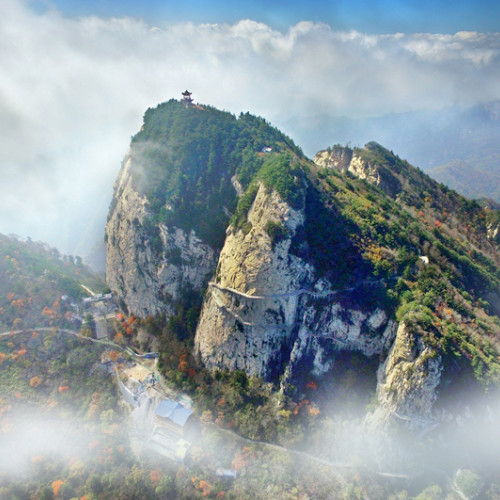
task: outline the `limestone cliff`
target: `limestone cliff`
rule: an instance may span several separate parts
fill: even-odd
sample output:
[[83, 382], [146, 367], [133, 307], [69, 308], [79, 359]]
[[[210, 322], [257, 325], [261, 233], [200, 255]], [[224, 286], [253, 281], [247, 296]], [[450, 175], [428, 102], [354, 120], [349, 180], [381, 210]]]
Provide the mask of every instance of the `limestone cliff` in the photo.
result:
[[[496, 384], [500, 370], [495, 339], [500, 337], [496, 313], [500, 286], [497, 222], [481, 207], [448, 190], [376, 143], [369, 143], [365, 149], [335, 147], [317, 155], [313, 164], [280, 132], [249, 114], [236, 117], [207, 107], [186, 107], [171, 101], [145, 113], [145, 125], [135, 137], [117, 181], [106, 228], [107, 276], [109, 287], [129, 312], [141, 317], [161, 314], [176, 317], [172, 324], [181, 326], [188, 348], [194, 341], [193, 365], [198, 358], [207, 369], [239, 370], [281, 383], [282, 391], [305, 384], [304, 377], [330, 377], [345, 353], [356, 353], [378, 364], [376, 395], [379, 407], [369, 417], [377, 423], [400, 419], [415, 427], [428, 425], [447, 365], [459, 361], [484, 385]], [[181, 306], [188, 290], [197, 291], [197, 306], [190, 309], [188, 330]], [[161, 337], [159, 345], [167, 345], [170, 339]]]
[[[295, 210], [286, 204], [275, 191], [269, 191], [262, 184], [248, 213], [248, 222], [252, 225], [249, 232], [230, 226], [217, 269], [216, 281], [210, 283], [196, 335], [196, 346], [205, 365], [211, 368], [241, 369], [250, 373], [266, 377], [287, 367], [289, 376], [304, 357], [312, 356], [312, 371], [318, 377], [330, 369], [335, 359], [335, 353], [344, 350], [356, 350], [368, 356], [384, 353], [390, 346], [395, 334], [396, 325], [383, 310], [376, 308], [369, 311], [345, 307], [336, 300], [339, 290], [335, 290], [326, 278], [319, 278], [312, 264], [290, 253], [291, 243], [297, 229], [304, 224], [304, 210]], [[286, 227], [287, 237], [273, 246], [266, 228], [271, 222]]]
[[338, 146], [334, 146], [332, 149], [319, 151], [314, 158], [314, 162], [321, 167], [333, 168], [342, 172], [348, 172], [355, 176], [379, 187], [393, 198], [401, 191], [402, 187], [401, 183], [397, 177], [385, 166], [369, 158], [359, 150]]
[[[269, 376], [272, 371], [277, 371], [295, 334], [298, 319], [297, 315], [300, 298], [298, 291], [305, 287], [310, 287], [313, 281], [313, 267], [288, 253], [291, 240], [298, 226], [303, 223], [304, 214], [288, 206], [275, 191], [269, 192], [262, 183], [258, 190], [247, 219], [251, 226], [249, 232], [232, 226], [228, 228], [226, 240], [219, 259], [215, 281], [209, 284], [208, 293], [204, 303], [196, 336], [196, 346], [205, 365], [211, 368], [239, 369], [261, 376]], [[271, 222], [282, 225], [286, 228], [288, 236], [274, 246], [265, 227]]]
[[[393, 415], [401, 414], [424, 425], [429, 420], [439, 381], [439, 359], [431, 358], [429, 349], [418, 339], [418, 347], [410, 344], [416, 341], [405, 328], [404, 324], [398, 325], [384, 310], [377, 307], [370, 310], [347, 307], [338, 302], [339, 290], [334, 290], [330, 281], [318, 277], [313, 265], [289, 252], [296, 229], [304, 224], [304, 211], [293, 209], [282, 200], [276, 191], [267, 189], [261, 184], [248, 214], [249, 231], [229, 226], [225, 244], [221, 252], [214, 281], [209, 283], [195, 339], [196, 350], [205, 366], [211, 369], [220, 368], [243, 370], [250, 374], [267, 378], [284, 373], [282, 388], [286, 390], [287, 383], [293, 380], [298, 367], [307, 363], [313, 376], [320, 377], [331, 370], [339, 353], [347, 351], [357, 351], [368, 357], [379, 355], [384, 360], [380, 367], [378, 377], [378, 397], [380, 406], [374, 421], [386, 421]], [[282, 225], [286, 230], [287, 237], [274, 245], [266, 229], [272, 223]]]
[[441, 357], [436, 350], [429, 347], [416, 335], [411, 333], [405, 323], [400, 323], [397, 332], [395, 340], [385, 361], [380, 365], [377, 376], [378, 380], [377, 393], [379, 405], [373, 414], [369, 415], [368, 422], [377, 426], [388, 422], [391, 418], [406, 422], [410, 427], [415, 429], [427, 427], [433, 420], [433, 405], [437, 398], [437, 390], [439, 386], [443, 367]]
[[148, 199], [137, 191], [131, 171], [133, 163], [139, 161], [129, 152], [115, 185], [115, 192], [106, 228], [106, 276], [109, 287], [130, 313], [142, 317], [163, 313], [172, 314], [175, 302], [179, 300], [186, 288], [201, 290], [205, 285], [215, 266], [217, 255], [211, 247], [200, 240], [192, 229], [190, 232], [174, 227], [170, 228], [160, 224], [155, 228], [150, 221], [151, 209]]

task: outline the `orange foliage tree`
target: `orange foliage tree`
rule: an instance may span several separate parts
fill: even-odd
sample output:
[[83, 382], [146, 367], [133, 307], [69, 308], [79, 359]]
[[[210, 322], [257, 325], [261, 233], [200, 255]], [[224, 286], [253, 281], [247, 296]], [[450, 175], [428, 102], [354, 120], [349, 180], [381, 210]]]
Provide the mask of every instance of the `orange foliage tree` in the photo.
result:
[[29, 383], [30, 387], [36, 388], [37, 387], [41, 385], [42, 381], [41, 377], [35, 376], [31, 378]]
[[156, 470], [151, 470], [150, 473], [150, 479], [152, 483], [157, 484], [161, 480], [162, 476], [160, 472]]
[[44, 316], [53, 317], [57, 315], [57, 313], [53, 310], [46, 306], [45, 306], [42, 311], [42, 315]]
[[112, 360], [116, 362], [120, 354], [118, 351], [112, 350], [109, 352], [109, 356], [111, 359]]
[[59, 494], [61, 485], [65, 483], [61, 480], [57, 480], [52, 483], [52, 486], [54, 495], [56, 498]]

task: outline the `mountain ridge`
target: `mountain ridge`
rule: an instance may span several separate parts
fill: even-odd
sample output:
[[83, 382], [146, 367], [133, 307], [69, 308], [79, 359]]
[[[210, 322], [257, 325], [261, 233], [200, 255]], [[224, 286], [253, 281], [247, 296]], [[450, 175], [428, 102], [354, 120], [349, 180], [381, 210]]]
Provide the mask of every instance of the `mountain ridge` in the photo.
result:
[[439, 172], [439, 181], [443, 182], [468, 197], [477, 198], [488, 196], [498, 202], [498, 192], [495, 196], [495, 185], [482, 183], [480, 178], [469, 176], [469, 183], [465, 186], [454, 184], [454, 176], [442, 167], [452, 163], [469, 167], [460, 169], [460, 176], [468, 176], [468, 168], [482, 172], [486, 175], [498, 175], [500, 152], [497, 139], [500, 129], [499, 101], [493, 101], [471, 107], [453, 106], [438, 110], [420, 111], [401, 113], [391, 113], [369, 118], [350, 118], [326, 115], [297, 117], [280, 117], [280, 123], [287, 132], [297, 139], [308, 155], [313, 156], [334, 138], [339, 142], [360, 146], [370, 140], [374, 140], [388, 147], [432, 175], [435, 169]]
[[[208, 107], [185, 107], [173, 100], [145, 113], [144, 127], [131, 143], [131, 149], [117, 182], [107, 227], [108, 283], [129, 311], [142, 316], [165, 314], [167, 320], [181, 326], [193, 364], [200, 363], [211, 370], [221, 369], [240, 370], [274, 380], [280, 379], [283, 392], [303, 382], [302, 372], [320, 378], [329, 372], [342, 352], [358, 352], [365, 356], [380, 355], [377, 396], [384, 422], [403, 411], [417, 425], [429, 425], [441, 378], [453, 356], [470, 365], [475, 377], [486, 387], [498, 384], [499, 293], [498, 216], [439, 184], [375, 142], [362, 149], [336, 146], [324, 153], [325, 161], [310, 162], [292, 142], [263, 120], [246, 114], [238, 118]], [[318, 293], [336, 291], [325, 297], [291, 293], [304, 289]], [[196, 124], [192, 135], [188, 123]]]

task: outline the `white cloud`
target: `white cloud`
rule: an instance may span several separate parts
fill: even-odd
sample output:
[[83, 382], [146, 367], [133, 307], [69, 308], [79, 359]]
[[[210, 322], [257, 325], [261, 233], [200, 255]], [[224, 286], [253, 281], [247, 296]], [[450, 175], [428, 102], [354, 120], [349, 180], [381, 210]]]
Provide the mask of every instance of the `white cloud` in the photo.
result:
[[0, 231], [18, 233], [47, 240], [67, 251], [77, 251], [70, 244], [92, 218], [97, 217], [103, 224], [113, 181], [132, 134], [140, 128], [142, 114], [147, 107], [180, 95], [187, 87], [198, 101], [234, 112], [247, 111], [261, 115], [276, 123], [280, 117], [321, 113], [352, 116], [369, 116], [383, 113], [438, 108], [453, 104], [469, 105], [481, 101], [500, 98], [499, 76], [500, 34], [461, 32], [454, 35], [424, 34], [366, 35], [356, 32], [334, 32], [328, 25], [302, 22], [282, 33], [264, 24], [243, 20], [233, 25], [159, 25], [154, 28], [136, 19], [65, 18], [53, 10], [40, 15], [33, 12], [20, 0], [4, 0], [0, 25], [0, 164], [2, 175], [0, 190]]

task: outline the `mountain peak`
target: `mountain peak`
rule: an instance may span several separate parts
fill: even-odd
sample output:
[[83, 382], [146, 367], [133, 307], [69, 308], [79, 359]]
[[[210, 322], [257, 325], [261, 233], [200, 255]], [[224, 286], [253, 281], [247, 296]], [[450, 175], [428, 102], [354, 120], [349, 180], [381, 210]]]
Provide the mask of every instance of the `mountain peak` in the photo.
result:
[[211, 371], [219, 369], [241, 370], [280, 383], [285, 395], [304, 384], [305, 373], [319, 380], [332, 374], [336, 362], [347, 353], [357, 352], [368, 366], [370, 357], [378, 356], [381, 361], [377, 382], [378, 420], [389, 421], [397, 414], [405, 414], [417, 427], [429, 422], [441, 383], [458, 358], [484, 386], [500, 383], [496, 339], [500, 332], [494, 316], [500, 311], [500, 263], [493, 214], [441, 185], [374, 141], [359, 149], [337, 145], [316, 155], [314, 164], [289, 139], [263, 119], [245, 113], [237, 117], [205, 106], [202, 110], [172, 100], [146, 112], [143, 127], [134, 138], [117, 183], [106, 231], [108, 284], [127, 309], [139, 317], [164, 314], [172, 328], [162, 333], [161, 342], [168, 347], [173, 335], [186, 344], [193, 361]]

